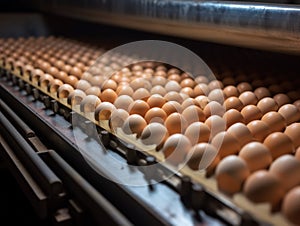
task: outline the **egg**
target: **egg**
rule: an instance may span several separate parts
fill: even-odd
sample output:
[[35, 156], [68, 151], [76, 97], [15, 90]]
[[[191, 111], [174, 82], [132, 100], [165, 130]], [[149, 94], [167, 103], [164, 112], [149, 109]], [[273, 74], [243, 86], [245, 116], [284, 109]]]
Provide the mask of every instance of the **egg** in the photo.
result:
[[174, 134], [167, 138], [167, 139], [163, 146], [162, 153], [164, 154], [165, 160], [166, 162], [171, 164], [172, 165], [177, 166], [181, 163], [183, 163], [188, 153], [192, 147], [192, 146], [189, 140], [186, 136], [176, 133], [178, 134]]
[[297, 100], [292, 104], [295, 105], [298, 109], [300, 112], [300, 100]]
[[224, 87], [222, 82], [218, 80], [213, 80], [209, 82], [208, 87], [210, 91], [216, 89], [223, 89], [223, 87]]
[[193, 79], [189, 78], [187, 78], [183, 79], [180, 83], [180, 85], [182, 88], [187, 87], [194, 88], [196, 84], [196, 83]]
[[271, 111], [267, 113], [260, 119], [264, 122], [269, 126], [269, 128], [272, 132], [276, 132], [283, 131], [283, 130], [286, 126], [286, 124], [285, 120], [281, 114], [277, 112], [273, 111]]
[[165, 77], [161, 76], [155, 76], [154, 78], [153, 76], [152, 82], [151, 80], [152, 84], [153, 87], [158, 85], [161, 86], [165, 86], [166, 82], [167, 84], [167, 79]]
[[267, 136], [264, 141], [264, 144], [270, 151], [273, 159], [275, 159], [285, 154], [289, 154], [293, 153], [294, 149], [294, 147], [291, 139], [285, 134], [281, 132], [274, 132]]
[[264, 122], [259, 120], [254, 120], [247, 124], [247, 126], [252, 135], [252, 136], [254, 140], [262, 142], [271, 132], [268, 125]]
[[71, 92], [72, 93], [74, 90], [74, 89], [71, 85], [67, 84], [64, 84], [60, 86], [59, 87], [57, 91], [57, 97], [60, 98], [67, 98]]
[[252, 90], [252, 86], [247, 82], [242, 82], [237, 85], [237, 90], [238, 88], [239, 93], [244, 93], [242, 92], [250, 91]]
[[199, 95], [201, 96], [197, 96], [194, 100], [195, 100], [195, 104], [197, 105], [202, 109], [206, 108], [205, 107], [209, 102], [209, 101], [208, 97], [207, 97], [203, 95]]
[[193, 170], [206, 170], [206, 176], [210, 176], [220, 161], [220, 158], [219, 158], [217, 149], [212, 145], [207, 143], [199, 143], [192, 147], [192, 148], [189, 152], [187, 158], [187, 165]]
[[298, 147], [295, 152], [295, 158], [300, 161], [300, 148]]
[[167, 113], [165, 114], [169, 115], [176, 112], [181, 113], [182, 111], [182, 107], [178, 102], [174, 101], [169, 101], [165, 103], [162, 107], [162, 109]]
[[142, 100], [147, 101], [147, 100], [150, 96], [150, 92], [146, 89], [144, 88], [140, 88], [138, 89], [133, 93], [132, 98], [135, 100]]
[[63, 82], [62, 81], [58, 79], [53, 79], [55, 80], [50, 81], [49, 86], [49, 88], [48, 88], [51, 94], [53, 94], [57, 92], [59, 88], [59, 87], [63, 85]]
[[265, 169], [269, 167], [269, 166], [272, 162], [272, 156], [270, 152], [267, 147], [263, 144], [259, 142], [251, 142], [242, 147], [239, 153], [239, 157], [245, 160], [250, 171], [251, 172], [253, 172], [261, 169]]
[[145, 117], [144, 117], [147, 122], [148, 123], [157, 122], [163, 124], [164, 124], [165, 121], [167, 117], [167, 115], [164, 110], [158, 107], [154, 107], [150, 109], [149, 109], [145, 115]]
[[140, 88], [144, 88], [148, 90], [151, 90], [152, 86], [150, 82], [147, 80], [143, 78], [137, 78], [133, 79], [130, 83], [130, 86], [134, 91]]
[[52, 83], [50, 82], [54, 80], [54, 77], [49, 74], [45, 74], [39, 79], [39, 83], [41, 87], [42, 88], [43, 88], [47, 89], [49, 86], [50, 83]]
[[187, 121], [180, 113], [175, 112], [171, 114], [166, 118], [165, 125], [167, 129], [169, 134], [171, 135], [177, 133], [184, 133], [186, 129], [188, 124]]
[[192, 97], [194, 98], [195, 97], [194, 90], [190, 87], [185, 87], [180, 90], [180, 94], [183, 94], [188, 96], [189, 98]]
[[233, 97], [237, 97], [239, 96], [239, 92], [237, 88], [236, 87], [232, 85], [230, 85], [226, 86], [223, 90], [223, 91], [225, 98]]
[[270, 92], [267, 88], [263, 87], [259, 87], [254, 90], [254, 94], [255, 94], [258, 100], [260, 100], [266, 97], [271, 97], [271, 93]]
[[134, 101], [130, 96], [126, 95], [122, 95], [118, 97], [117, 97], [113, 104], [114, 104], [114, 106], [118, 109], [123, 109], [127, 111], [129, 111], [129, 107]]
[[253, 140], [252, 135], [250, 131], [246, 125], [242, 123], [239, 122], [234, 124], [227, 129], [228, 134], [229, 133], [237, 139], [241, 146], [242, 146], [252, 141]]
[[219, 164], [218, 164], [216, 168], [215, 175], [217, 182], [218, 189], [222, 192], [229, 195], [232, 195], [238, 192], [242, 189], [242, 185], [243, 183], [250, 174], [250, 172], [245, 161], [237, 156], [233, 155], [230, 155], [221, 160]]
[[287, 125], [292, 124], [290, 123], [296, 122], [300, 120], [300, 112], [296, 106], [292, 104], [285, 104], [279, 108], [278, 113], [280, 113], [283, 117], [284, 118]]
[[169, 81], [168, 81], [165, 86], [165, 90], [168, 92], [172, 92], [171, 91], [175, 92], [179, 92], [181, 89], [182, 88], [179, 83], [173, 80]]
[[242, 122], [244, 122], [244, 118], [242, 114], [238, 111], [235, 109], [231, 109], [227, 111], [226, 111], [224, 115], [223, 114], [223, 118], [226, 122], [226, 127], [228, 128], [232, 125], [238, 122], [244, 123]]
[[199, 83], [201, 84], [197, 84], [194, 88], [194, 94], [195, 96], [199, 96], [202, 95], [207, 96], [210, 90], [209, 91], [208, 85], [204, 83]]
[[208, 142], [210, 137], [210, 130], [208, 126], [202, 122], [194, 122], [188, 126], [184, 134], [190, 141], [192, 145], [203, 142]]
[[85, 91], [86, 95], [91, 95], [100, 96], [101, 92], [100, 88], [95, 86], [92, 86], [86, 90]]
[[274, 99], [270, 97], [266, 97], [262, 99], [257, 103], [257, 106], [263, 114], [265, 114], [271, 111], [277, 111], [278, 109], [278, 105]]
[[244, 107], [241, 111], [241, 113], [243, 117], [246, 124], [247, 124], [252, 121], [260, 119], [263, 115], [259, 108], [257, 106], [253, 105], [248, 105]]
[[191, 105], [182, 111], [182, 115], [186, 120], [188, 124], [190, 124], [194, 122], [198, 122], [199, 121], [204, 122], [206, 118], [203, 112], [200, 108], [195, 105]]
[[116, 110], [116, 107], [112, 104], [109, 102], [102, 102], [96, 107], [95, 112], [95, 119], [96, 121], [103, 120], [109, 120], [109, 119], [111, 116], [112, 112]]
[[78, 78], [72, 75], [70, 75], [63, 80], [63, 81], [68, 84], [72, 86], [72, 87], [76, 87], [79, 80], [78, 79]]
[[136, 134], [138, 138], [139, 137], [141, 136], [142, 132], [147, 125], [147, 124], [144, 118], [141, 116], [137, 114], [131, 114], [133, 115], [129, 115], [127, 119], [124, 122], [123, 126], [122, 127], [122, 131], [123, 129], [124, 133], [129, 135], [132, 134]]
[[212, 138], [211, 144], [218, 150], [221, 159], [229, 155], [236, 154], [239, 152], [241, 146], [237, 139], [229, 133], [224, 131], [222, 132], [220, 132]]
[[79, 89], [85, 91], [91, 87], [91, 84], [86, 80], [81, 79], [81, 80], [78, 81], [76, 85], [76, 89]]
[[134, 92], [132, 88], [129, 86], [118, 86], [118, 88], [116, 90], [116, 94], [119, 96], [123, 95], [132, 96]]
[[281, 93], [277, 94], [273, 97], [273, 98], [277, 104], [279, 108], [284, 105], [287, 104], [289, 104], [291, 101], [289, 97], [285, 94]]
[[117, 109], [113, 111], [110, 116], [109, 121], [110, 129], [111, 127], [112, 131], [116, 131], [118, 127], [119, 128], [123, 128], [122, 127], [125, 121], [129, 116], [129, 113], [123, 109]]
[[153, 145], [153, 144], [157, 145], [157, 148], [155, 149], [159, 150], [162, 146], [162, 145], [166, 140], [169, 135], [167, 130], [165, 126], [159, 123], [154, 122], [149, 124], [148, 124], [144, 129], [141, 135], [141, 140], [143, 144], [148, 145]]
[[199, 83], [208, 84], [209, 81], [207, 77], [203, 75], [200, 75], [195, 78], [195, 82], [199, 84]]
[[297, 186], [289, 191], [284, 197], [282, 205], [282, 212], [286, 219], [288, 219], [291, 223], [296, 225], [300, 225], [300, 186]]
[[243, 103], [241, 101], [238, 97], [232, 96], [234, 97], [230, 97], [225, 100], [223, 106], [224, 104], [224, 106], [226, 110], [235, 109], [239, 111], [244, 107]]
[[209, 127], [211, 135], [211, 139], [212, 138], [217, 134], [220, 132], [225, 131], [226, 127], [226, 122], [222, 117], [215, 115], [213, 115], [206, 119], [205, 124]]
[[150, 108], [154, 107], [158, 107], [160, 108], [166, 103], [166, 99], [160, 95], [158, 94], [154, 94], [150, 96], [147, 100], [147, 102]]
[[212, 115], [217, 115], [221, 117], [224, 115], [225, 111], [224, 107], [219, 103], [215, 101], [213, 101], [209, 102], [204, 108], [203, 111], [206, 117], [207, 118]]
[[117, 98], [118, 97], [114, 90], [108, 88], [101, 92], [100, 97], [101, 101], [106, 102], [114, 103], [114, 102]]
[[256, 105], [258, 101], [257, 97], [256, 96], [253, 92], [249, 91], [244, 91], [246, 92], [241, 93], [239, 97], [239, 98], [244, 106], [252, 104], [252, 105]]
[[243, 187], [243, 192], [248, 199], [255, 203], [268, 203], [271, 205], [272, 209], [276, 209], [280, 203], [282, 199], [284, 194], [284, 190], [281, 185], [280, 181], [277, 176], [265, 170], [259, 170], [253, 173], [247, 178]]
[[171, 91], [167, 93], [164, 97], [166, 100], [167, 101], [175, 101], [181, 104], [182, 103], [184, 99], [182, 97], [179, 93], [174, 91]]
[[282, 185], [281, 185], [285, 191], [287, 191], [298, 185], [300, 185], [300, 161], [299, 161], [292, 155], [290, 155], [286, 154], [279, 157], [272, 163], [269, 170], [270, 172], [275, 174], [280, 180]]
[[185, 109], [190, 106], [197, 105], [197, 101], [196, 103], [195, 99], [191, 98], [186, 98], [188, 99], [184, 100], [182, 104], [181, 103], [182, 109]]
[[104, 81], [101, 87], [102, 90], [108, 89], [112, 89], [112, 90], [116, 91], [117, 87], [118, 87], [117, 83], [113, 80], [111, 79], [107, 79], [109, 80]]
[[80, 106], [80, 111], [83, 112], [94, 112], [96, 108], [101, 102], [101, 100], [96, 96], [92, 95], [88, 95], [81, 101]]
[[164, 87], [160, 85], [157, 85], [153, 87], [150, 91], [150, 92], [153, 96], [153, 94], [158, 94], [162, 96], [164, 96], [168, 93], [167, 92]]
[[76, 89], [68, 95], [67, 103], [72, 106], [80, 104], [80, 103], [86, 96], [85, 92], [83, 92], [83, 91], [79, 89]]

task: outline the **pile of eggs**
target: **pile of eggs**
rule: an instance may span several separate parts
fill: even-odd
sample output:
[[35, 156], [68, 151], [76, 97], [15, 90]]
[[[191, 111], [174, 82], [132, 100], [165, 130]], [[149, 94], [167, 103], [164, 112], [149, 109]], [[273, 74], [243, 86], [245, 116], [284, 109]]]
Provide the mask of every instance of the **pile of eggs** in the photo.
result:
[[[229, 72], [220, 79], [210, 80], [202, 75], [193, 78], [178, 69], [151, 62], [138, 63], [116, 70], [120, 64], [131, 60], [123, 56], [114, 56], [98, 60], [96, 58], [104, 52], [100, 49], [94, 49], [82, 43], [66, 39], [50, 37], [46, 38], [37, 38], [0, 40], [0, 66], [22, 75], [28, 72], [32, 82], [47, 90], [51, 94], [56, 94], [58, 98], [65, 99], [70, 106], [78, 106], [82, 113], [93, 113], [96, 121], [107, 120], [112, 131], [122, 130], [126, 135], [134, 135], [145, 145], [156, 145], [156, 150], [162, 153], [169, 164], [176, 166], [185, 163], [192, 171], [205, 170], [207, 176], [216, 178], [218, 190], [230, 196], [241, 192], [254, 203], [269, 203], [274, 211], [280, 210], [289, 221], [300, 225], [300, 105], [299, 92], [291, 82], [285, 81], [280, 86], [276, 83], [276, 79], [240, 76], [246, 80], [238, 82]], [[112, 74], [104, 79], [103, 72]]]

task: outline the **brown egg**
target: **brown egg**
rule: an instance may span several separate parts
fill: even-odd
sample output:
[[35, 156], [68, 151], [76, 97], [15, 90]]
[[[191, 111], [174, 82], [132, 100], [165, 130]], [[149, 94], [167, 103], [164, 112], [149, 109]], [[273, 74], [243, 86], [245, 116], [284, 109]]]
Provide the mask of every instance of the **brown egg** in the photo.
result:
[[179, 93], [174, 91], [171, 91], [167, 93], [164, 97], [166, 100], [167, 101], [175, 101], [179, 103], [180, 105], [183, 101], [183, 99]]
[[57, 91], [57, 97], [60, 98], [67, 98], [71, 92], [72, 93], [74, 90], [74, 88], [68, 84], [64, 84], [60, 86], [59, 87]]
[[236, 138], [227, 132], [223, 131], [224, 132], [220, 132], [212, 138], [211, 144], [217, 149], [221, 159], [229, 155], [235, 154], [239, 151], [241, 146]]
[[80, 111], [83, 112], [94, 112], [96, 108], [101, 102], [101, 100], [96, 96], [92, 95], [88, 95], [84, 98], [83, 99], [80, 104]]
[[277, 111], [278, 109], [278, 105], [273, 98], [269, 97], [266, 97], [262, 99], [257, 103], [257, 106], [261, 111], [264, 115], [265, 114], [268, 112], [273, 111]]
[[150, 94], [148, 90], [144, 88], [140, 88], [136, 90], [132, 96], [133, 99], [136, 100], [142, 100], [147, 101], [147, 100], [150, 96]]
[[162, 109], [158, 107], [154, 107], [154, 108], [149, 109], [145, 115], [145, 120], [146, 120], [148, 124], [154, 122], [155, 122], [159, 123], [164, 124], [165, 121], [167, 117], [167, 114]]
[[167, 79], [165, 77], [161, 76], [156, 76], [154, 77], [153, 77], [152, 81], [152, 85], [153, 87], [158, 85], [161, 86], [165, 86], [166, 82], [167, 84]]
[[260, 119], [263, 115], [259, 108], [257, 106], [253, 105], [248, 105], [244, 107], [241, 111], [241, 113], [243, 117], [246, 124], [247, 124], [252, 121]]
[[217, 115], [221, 117], [224, 115], [225, 111], [224, 107], [219, 103], [215, 101], [213, 101], [209, 102], [204, 108], [203, 111], [206, 117], [207, 118], [212, 115]]
[[283, 131], [286, 125], [285, 120], [281, 114], [277, 112], [273, 111], [271, 111], [267, 113], [260, 119], [267, 124], [272, 132], [274, 132]]
[[48, 74], [44, 74], [39, 80], [39, 83], [42, 88], [48, 88], [50, 83], [54, 80], [54, 77]]
[[195, 105], [191, 105], [182, 111], [182, 116], [187, 120], [188, 124], [192, 124], [194, 122], [203, 122], [207, 119], [206, 118], [203, 112], [200, 108]]
[[207, 85], [208, 84], [201, 83], [199, 84], [197, 84], [194, 88], [194, 94], [195, 96], [199, 96], [202, 95], [207, 96], [210, 90], [209, 89]]
[[107, 102], [114, 103], [118, 96], [117, 95], [114, 90], [107, 88], [109, 89], [105, 89], [100, 95], [100, 98], [102, 102]]
[[289, 191], [285, 196], [283, 200], [282, 207], [281, 209], [283, 214], [291, 223], [296, 225], [300, 225], [300, 186], [297, 186]]
[[197, 105], [198, 106], [196, 101], [194, 100], [196, 99], [190, 98], [186, 98], [188, 99], [184, 100], [182, 104], [181, 103], [182, 109], [185, 109], [190, 106]]
[[76, 89], [79, 89], [85, 91], [91, 87], [91, 84], [87, 81], [83, 79], [82, 79], [78, 81], [76, 85]]
[[208, 84], [209, 81], [207, 77], [203, 75], [200, 75], [196, 77], [195, 80], [195, 81], [198, 85], [199, 83]]
[[151, 90], [152, 86], [150, 82], [147, 80], [143, 78], [136, 78], [130, 82], [130, 86], [134, 91], [140, 88], [144, 88], [148, 90]]
[[252, 91], [252, 86], [247, 82], [242, 82], [237, 85], [237, 88], [240, 94], [241, 93], [248, 91]]
[[275, 159], [282, 155], [287, 154], [293, 153], [294, 151], [294, 147], [291, 139], [284, 133], [278, 132], [274, 132], [266, 137], [264, 141], [264, 143], [270, 151], [273, 159]]
[[146, 113], [150, 108], [148, 104], [146, 104], [148, 103], [142, 100], [136, 100], [130, 104], [128, 108], [130, 114], [138, 114], [144, 117]]
[[192, 148], [189, 152], [187, 158], [187, 165], [193, 170], [206, 170], [206, 173], [208, 177], [214, 170], [220, 161], [220, 158], [219, 158], [217, 149], [212, 145], [207, 143], [200, 143], [196, 145], [192, 147]]
[[228, 128], [232, 125], [238, 122], [244, 123], [244, 118], [242, 114], [238, 111], [235, 109], [231, 109], [227, 111], [226, 111], [224, 115], [223, 114], [223, 118], [226, 122], [226, 128]]
[[297, 100], [292, 104], [295, 105], [298, 109], [300, 112], [300, 100]]
[[167, 138], [167, 139], [163, 146], [163, 150], [162, 151], [165, 157], [165, 161], [173, 165], [177, 166], [184, 161], [188, 153], [192, 147], [191, 143], [187, 137], [181, 134], [174, 134]]
[[67, 103], [72, 106], [80, 104], [82, 100], [86, 97], [86, 95], [82, 90], [76, 89], [68, 95]]
[[285, 94], [281, 93], [277, 94], [273, 97], [273, 98], [277, 104], [279, 108], [284, 105], [287, 104], [289, 104], [291, 101], [289, 97]]
[[207, 97], [203, 95], [199, 95], [201, 96], [197, 96], [195, 99], [196, 105], [197, 105], [202, 109], [206, 108], [205, 107], [209, 102], [209, 101], [208, 97]]
[[241, 101], [238, 97], [232, 96], [234, 97], [230, 97], [225, 100], [223, 106], [224, 104], [224, 106], [226, 110], [235, 109], [239, 111], [244, 107], [243, 103]]
[[104, 81], [101, 87], [102, 90], [108, 89], [112, 89], [112, 90], [116, 91], [117, 87], [118, 87], [117, 83], [113, 80], [111, 79], [107, 79], [109, 80]]
[[147, 125], [146, 121], [144, 119], [141, 115], [136, 114], [132, 114], [126, 119], [122, 127], [122, 130], [127, 134], [137, 134], [137, 137], [140, 137], [141, 134], [144, 129]]
[[224, 100], [224, 95], [222, 89], [215, 89], [211, 91], [210, 91], [208, 95], [208, 99], [211, 101], [215, 101], [221, 104], [223, 104]]
[[241, 93], [239, 97], [239, 98], [243, 104], [244, 106], [249, 105], [256, 105], [258, 101], [257, 97], [256, 96], [253, 92], [249, 91], [244, 91], [246, 92]]
[[253, 141], [252, 135], [250, 131], [246, 125], [238, 122], [229, 127], [227, 131], [229, 133], [237, 139], [241, 146], [243, 146], [248, 143], [252, 141]]
[[293, 155], [283, 155], [279, 157], [271, 164], [269, 171], [275, 175], [279, 178], [281, 182], [281, 186], [283, 187], [285, 191], [287, 191], [298, 185], [300, 185], [300, 161], [296, 159]]
[[279, 204], [284, 194], [284, 191], [281, 185], [280, 181], [277, 176], [265, 170], [258, 170], [249, 176], [245, 182], [243, 189], [243, 192], [248, 199], [255, 203], [270, 203], [274, 210]]
[[126, 111], [122, 109], [117, 109], [113, 111], [110, 116], [109, 121], [110, 128], [114, 131], [118, 130], [116, 129], [118, 128], [122, 128], [123, 125], [126, 119], [129, 117], [129, 113]]
[[295, 158], [300, 161], [300, 147], [298, 147], [295, 152]]
[[150, 92], [153, 96], [153, 94], [158, 94], [162, 96], [165, 96], [167, 93], [164, 87], [159, 85], [157, 85], [153, 87]]
[[267, 88], [263, 87], [259, 87], [254, 90], [254, 94], [255, 94], [258, 100], [260, 100], [266, 97], [271, 97], [271, 93], [270, 92]]
[[101, 92], [100, 88], [95, 86], [93, 86], [91, 87], [86, 90], [85, 91], [86, 95], [91, 95], [100, 96]]
[[63, 80], [63, 81], [68, 84], [72, 86], [72, 87], [76, 87], [78, 82], [78, 78], [72, 75], [70, 75]]
[[238, 192], [242, 189], [242, 185], [243, 183], [250, 174], [250, 172], [245, 161], [237, 156], [233, 155], [230, 155], [221, 160], [219, 164], [217, 165], [215, 173], [218, 188], [220, 191], [225, 193], [229, 195], [232, 195]]
[[226, 86], [223, 90], [223, 91], [225, 98], [232, 97], [237, 97], [239, 96], [239, 92], [236, 87], [232, 85], [230, 85]]
[[116, 92], [118, 96], [125, 95], [132, 96], [134, 92], [133, 89], [129, 86], [119, 86], [116, 90]]
[[50, 94], [51, 92], [52, 94], [57, 92], [59, 88], [59, 87], [63, 85], [63, 82], [62, 81], [58, 79], [55, 79], [51, 81], [50, 80], [49, 87]]
[[218, 80], [211, 80], [213, 81], [209, 82], [208, 87], [210, 91], [214, 89], [223, 89], [223, 87], [224, 87], [222, 82]]
[[188, 137], [192, 145], [203, 142], [208, 142], [210, 137], [210, 128], [205, 124], [201, 122], [194, 122], [188, 126], [184, 134], [187, 138]]
[[129, 107], [134, 101], [130, 96], [126, 95], [122, 95], [118, 97], [117, 97], [115, 101], [114, 102], [114, 106], [118, 109], [123, 109], [127, 111], [129, 111]]
[[169, 115], [175, 112], [181, 113], [182, 112], [182, 108], [180, 104], [178, 102], [174, 101], [169, 101], [165, 103], [162, 107], [162, 109], [167, 113], [165, 114]]
[[296, 122], [300, 120], [300, 112], [296, 106], [292, 104], [286, 104], [282, 106], [281, 106], [278, 111], [283, 117], [285, 119], [286, 125], [290, 125], [292, 123]]
[[171, 80], [172, 81], [168, 81], [165, 86], [165, 90], [168, 92], [174, 91], [175, 92], [179, 92], [181, 89], [182, 88], [178, 82]]
[[167, 129], [169, 134], [171, 135], [177, 133], [184, 133], [186, 129], [188, 124], [187, 123], [186, 119], [179, 113], [175, 113], [177, 112], [170, 114], [167, 118], [165, 122], [165, 125]]
[[222, 117], [215, 115], [213, 115], [206, 119], [205, 124], [209, 127], [211, 135], [210, 139], [211, 138], [212, 138], [217, 134], [220, 132], [225, 131], [226, 127], [226, 122]]
[[81, 79], [82, 75], [82, 73], [81, 69], [75, 66], [76, 67], [72, 67], [70, 71], [70, 75], [71, 74], [75, 76], [79, 79]]
[[168, 136], [168, 132], [165, 126], [159, 123], [154, 122], [149, 124], [144, 128], [144, 129], [141, 135], [141, 140], [143, 144], [148, 145], [153, 145], [153, 144], [157, 145], [157, 150], [159, 150], [162, 146], [162, 145], [166, 140]]
[[284, 132], [292, 141], [295, 148], [299, 147], [300, 145], [300, 138], [299, 140], [300, 132], [300, 123], [292, 123], [291, 125], [287, 126]]
[[112, 112], [116, 110], [116, 108], [112, 103], [108, 102], [102, 102], [96, 107], [95, 112], [95, 119], [96, 121], [103, 120], [109, 120], [109, 119], [111, 116]]
[[193, 97], [194, 98], [195, 97], [194, 90], [190, 87], [185, 87], [181, 89], [180, 92], [181, 94], [185, 94], [186, 95], [189, 97]]
[[254, 140], [262, 142], [271, 132], [268, 125], [264, 122], [259, 120], [254, 120], [247, 124], [247, 126], [252, 135], [252, 136]]
[[155, 94], [151, 95], [147, 100], [148, 105], [149, 103], [150, 108], [154, 107], [158, 107], [160, 108], [166, 103], [166, 99], [160, 95], [158, 94]]
[[239, 157], [245, 160], [247, 164], [250, 171], [251, 172], [253, 172], [257, 170], [264, 169], [268, 168], [269, 166], [272, 162], [272, 156], [270, 152], [267, 147], [263, 144], [259, 142], [251, 142], [247, 144], [240, 150], [239, 155]]

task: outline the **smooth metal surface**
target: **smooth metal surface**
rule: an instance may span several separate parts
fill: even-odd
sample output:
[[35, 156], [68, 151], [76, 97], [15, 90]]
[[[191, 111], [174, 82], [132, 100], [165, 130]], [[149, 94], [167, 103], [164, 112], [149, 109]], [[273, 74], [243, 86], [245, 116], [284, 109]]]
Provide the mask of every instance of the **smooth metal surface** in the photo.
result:
[[67, 0], [59, 1], [53, 0], [40, 6], [43, 11], [50, 12], [74, 18], [120, 26], [130, 28], [195, 39], [247, 47], [299, 54], [300, 54], [300, 9], [299, 5], [289, 4], [262, 3], [246, 2], [222, 1], [202, 1], [192, 0], [188, 1], [168, 0], [131, 0], [121, 1], [117, 0], [87, 1], [82, 0], [72, 1]]

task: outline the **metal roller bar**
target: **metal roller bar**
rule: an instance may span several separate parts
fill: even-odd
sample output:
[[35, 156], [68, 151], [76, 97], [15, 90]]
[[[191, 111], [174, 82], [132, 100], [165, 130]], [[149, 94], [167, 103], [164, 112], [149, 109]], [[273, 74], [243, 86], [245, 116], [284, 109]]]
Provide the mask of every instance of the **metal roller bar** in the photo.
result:
[[72, 1], [67, 0], [61, 1], [51, 0], [46, 4], [40, 5], [40, 10], [74, 18], [130, 28], [146, 31], [157, 32], [157, 33], [227, 44], [289, 53], [300, 54], [300, 6], [293, 4], [257, 3], [249, 2], [227, 1], [202, 1], [192, 0], [188, 1], [168, 0], [134, 0], [120, 1], [116, 0], [106, 1], [86, 1], [82, 0]]

